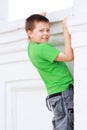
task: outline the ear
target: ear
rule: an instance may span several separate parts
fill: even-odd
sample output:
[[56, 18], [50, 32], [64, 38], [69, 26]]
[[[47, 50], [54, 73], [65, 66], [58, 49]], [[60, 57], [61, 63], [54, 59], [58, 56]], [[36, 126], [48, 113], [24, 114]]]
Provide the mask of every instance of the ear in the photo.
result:
[[32, 36], [32, 31], [31, 30], [27, 30], [29, 31], [27, 32], [29, 37], [31, 38]]

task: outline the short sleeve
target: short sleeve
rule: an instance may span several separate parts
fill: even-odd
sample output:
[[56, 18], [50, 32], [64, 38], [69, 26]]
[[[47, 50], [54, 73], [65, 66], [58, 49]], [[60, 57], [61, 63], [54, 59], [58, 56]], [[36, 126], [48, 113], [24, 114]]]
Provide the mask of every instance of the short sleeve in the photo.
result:
[[60, 53], [60, 50], [58, 50], [54, 47], [53, 46], [53, 45], [46, 43], [44, 43], [42, 48], [41, 51], [41, 57], [51, 62], [53, 62], [58, 54]]

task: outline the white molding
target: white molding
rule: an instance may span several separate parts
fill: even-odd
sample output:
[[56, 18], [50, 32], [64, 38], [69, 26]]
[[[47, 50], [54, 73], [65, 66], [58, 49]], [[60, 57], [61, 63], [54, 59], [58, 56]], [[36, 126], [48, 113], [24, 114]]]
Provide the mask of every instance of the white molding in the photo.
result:
[[67, 16], [72, 16], [73, 14], [73, 7], [68, 8], [64, 9], [61, 10], [48, 13], [47, 13], [46, 17], [47, 15], [47, 18], [51, 21], [49, 22], [54, 22], [61, 21]]
[[13, 42], [0, 45], [0, 55], [5, 54], [14, 53], [22, 51], [20, 52], [24, 51], [27, 51], [27, 47], [28, 45], [27, 40], [24, 39], [24, 40], [15, 41]]
[[6, 109], [6, 104], [5, 99], [6, 95], [5, 88], [5, 84], [2, 78], [0, 76], [0, 130], [6, 130], [6, 124], [5, 126], [6, 122], [6, 119], [5, 121], [6, 115], [5, 111]]
[[73, 25], [77, 26], [87, 24], [87, 16], [86, 18], [87, 14], [86, 12], [86, 14], [82, 14], [76, 15], [68, 16], [68, 25], [74, 26]]
[[0, 64], [3, 65], [4, 64], [8, 64], [20, 62], [22, 62], [26, 61], [24, 62], [28, 61], [28, 55], [26, 50], [21, 50], [23, 51], [15, 51], [14, 53], [10, 52], [12, 53], [6, 53], [2, 55], [0, 55]]
[[15, 30], [13, 31], [23, 29], [25, 24], [25, 20], [23, 19], [19, 20], [13, 21], [8, 22], [10, 21], [6, 21], [2, 23], [0, 23], [0, 33], [13, 32], [11, 31]]
[[[27, 80], [21, 80], [7, 81], [5, 82], [6, 96], [6, 122], [5, 120], [6, 124], [6, 130], [16, 130], [17, 128], [17, 110], [16, 112], [17, 108], [17, 103], [16, 105], [17, 99], [17, 94], [20, 92], [24, 92], [26, 93], [28, 91], [32, 91], [36, 92], [35, 91], [37, 92], [37, 90], [40, 91], [44, 91], [46, 97], [45, 88], [43, 82], [39, 79], [35, 79], [37, 80], [33, 79], [33, 80], [29, 79]], [[31, 96], [34, 97], [34, 95]]]
[[21, 40], [25, 40], [24, 39], [26, 40], [27, 39], [27, 35], [24, 29], [17, 29], [19, 30], [14, 30], [11, 32], [1, 33], [0, 36], [0, 45], [4, 44], [8, 43], [6, 44], [13, 42], [17, 42]]
[[[42, 80], [37, 78], [38, 79], [28, 79], [20, 80], [22, 79], [18, 80], [8, 80], [4, 82], [8, 85], [5, 85], [8, 87], [9, 85], [9, 88], [14, 88], [17, 89], [15, 88], [20, 89], [24, 88], [25, 90], [25, 88], [34, 89], [32, 88], [41, 89], [39, 88], [43, 89], [44, 88], [44, 84], [43, 84]], [[41, 88], [41, 86], [42, 86], [42, 87]]]
[[83, 32], [87, 31], [87, 16], [86, 18], [87, 14], [82, 14], [84, 15], [81, 14], [79, 15], [75, 15], [68, 17], [67, 22], [68, 27], [71, 34], [77, 32], [81, 31], [79, 32]]

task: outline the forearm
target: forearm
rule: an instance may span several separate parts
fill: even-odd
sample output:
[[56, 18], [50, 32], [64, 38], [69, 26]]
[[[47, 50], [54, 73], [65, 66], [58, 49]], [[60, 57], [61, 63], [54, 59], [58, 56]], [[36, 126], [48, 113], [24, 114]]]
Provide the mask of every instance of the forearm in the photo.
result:
[[64, 32], [64, 54], [66, 55], [67, 59], [73, 60], [72, 59], [74, 58], [73, 51], [71, 44], [71, 37], [68, 31], [65, 29]]

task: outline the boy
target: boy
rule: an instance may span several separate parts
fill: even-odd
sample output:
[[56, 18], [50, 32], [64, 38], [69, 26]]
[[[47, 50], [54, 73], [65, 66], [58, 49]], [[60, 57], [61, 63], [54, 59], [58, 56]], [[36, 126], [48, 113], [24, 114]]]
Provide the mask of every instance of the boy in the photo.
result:
[[73, 60], [73, 51], [71, 45], [71, 41], [69, 33], [67, 29], [66, 23], [66, 19], [64, 19], [63, 24], [64, 37], [65, 43], [64, 48], [64, 52], [62, 52], [53, 47], [48, 41], [49, 41], [50, 33], [50, 27], [49, 20], [44, 16], [38, 14], [34, 14], [27, 18], [25, 24], [25, 29], [28, 35], [29, 41], [30, 41], [28, 47], [28, 54], [31, 61], [34, 66], [35, 66], [39, 73], [46, 86], [47, 91], [48, 95], [46, 99], [46, 103], [49, 110], [53, 111], [54, 115], [52, 122], [53, 124], [53, 130], [73, 130], [73, 87], [73, 78], [69, 70], [64, 62]]

